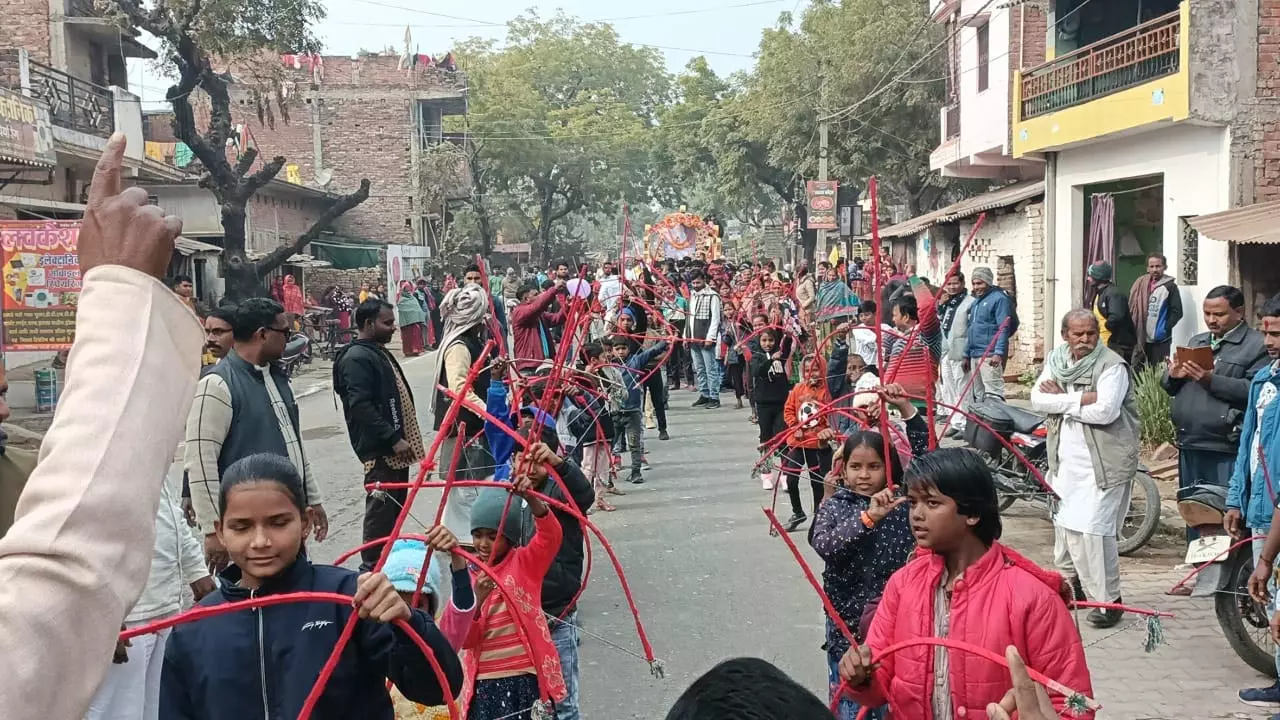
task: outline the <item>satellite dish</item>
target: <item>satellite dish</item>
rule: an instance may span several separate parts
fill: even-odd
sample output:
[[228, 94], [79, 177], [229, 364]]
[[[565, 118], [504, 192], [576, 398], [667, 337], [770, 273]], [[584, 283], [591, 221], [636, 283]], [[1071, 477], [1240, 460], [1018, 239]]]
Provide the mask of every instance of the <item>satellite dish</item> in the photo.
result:
[[315, 176], [315, 182], [322, 187], [327, 187], [332, 182], [333, 176], [333, 170], [328, 168], [323, 168], [316, 171]]

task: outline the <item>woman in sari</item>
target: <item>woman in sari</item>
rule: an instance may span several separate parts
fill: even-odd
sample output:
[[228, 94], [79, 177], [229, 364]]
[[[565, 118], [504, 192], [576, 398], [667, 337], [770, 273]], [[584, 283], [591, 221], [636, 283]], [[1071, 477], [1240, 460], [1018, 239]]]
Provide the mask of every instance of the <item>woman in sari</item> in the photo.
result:
[[414, 287], [412, 283], [406, 281], [402, 283], [396, 304], [396, 308], [401, 335], [403, 352], [406, 357], [414, 357], [426, 353], [425, 337], [426, 315], [414, 293]]

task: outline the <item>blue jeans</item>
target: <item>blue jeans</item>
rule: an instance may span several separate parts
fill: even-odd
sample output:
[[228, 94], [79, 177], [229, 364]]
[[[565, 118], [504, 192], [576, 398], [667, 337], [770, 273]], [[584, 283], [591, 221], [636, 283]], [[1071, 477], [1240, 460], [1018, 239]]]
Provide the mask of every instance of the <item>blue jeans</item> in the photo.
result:
[[[1278, 601], [1277, 596], [1278, 590], [1274, 574], [1268, 584], [1268, 591], [1271, 598], [1266, 607], [1269, 619], [1277, 610]], [[1266, 540], [1253, 540], [1252, 545], [1252, 553], [1255, 567], [1256, 567]], [[1265, 536], [1269, 533], [1267, 529], [1253, 528], [1250, 536]], [[1280, 645], [1276, 645], [1275, 658], [1277, 669], [1280, 670]]]
[[579, 677], [577, 612], [575, 610], [566, 615], [563, 622], [548, 617], [548, 623], [553, 641], [557, 648], [566, 688], [566, 696], [564, 700], [556, 704], [556, 720], [580, 720], [579, 705]]
[[721, 381], [720, 365], [715, 353], [715, 346], [709, 347], [701, 345], [690, 345], [690, 351], [697, 382], [701, 395], [710, 399], [718, 401]]
[[[841, 658], [840, 654], [828, 651], [829, 691], [829, 701], [833, 699], [841, 681], [838, 672], [838, 665]], [[841, 699], [836, 716], [837, 720], [856, 720], [862, 707], [846, 695]], [[869, 710], [866, 716], [866, 720], [883, 720], [886, 714], [886, 707]]]

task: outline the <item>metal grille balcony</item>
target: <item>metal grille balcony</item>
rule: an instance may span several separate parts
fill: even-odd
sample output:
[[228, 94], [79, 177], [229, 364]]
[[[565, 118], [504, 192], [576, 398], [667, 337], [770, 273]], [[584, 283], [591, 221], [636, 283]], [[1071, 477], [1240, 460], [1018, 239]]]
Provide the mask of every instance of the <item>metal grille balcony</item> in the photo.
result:
[[55, 125], [108, 139], [115, 129], [114, 98], [109, 89], [71, 76], [46, 65], [27, 59], [23, 70], [24, 57], [18, 50], [0, 50], [0, 82], [14, 89], [28, 91], [31, 96], [45, 101], [49, 105], [51, 121]]
[[1179, 10], [1136, 26], [1126, 31], [1084, 47], [1025, 72], [1021, 79], [1021, 119], [1025, 120], [1081, 104], [1179, 71], [1181, 18]]

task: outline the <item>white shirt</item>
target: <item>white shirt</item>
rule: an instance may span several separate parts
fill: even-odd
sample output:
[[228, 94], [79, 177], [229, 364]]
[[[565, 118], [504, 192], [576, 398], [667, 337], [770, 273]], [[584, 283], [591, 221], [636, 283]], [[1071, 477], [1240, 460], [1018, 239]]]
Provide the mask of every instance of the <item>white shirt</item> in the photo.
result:
[[173, 488], [174, 480], [167, 477], [162, 485], [157, 515], [155, 521], [155, 540], [150, 572], [141, 596], [126, 616], [126, 625], [132, 626], [178, 613], [183, 609], [184, 588], [209, 575], [202, 547], [187, 524]]
[[1249, 461], [1250, 465], [1250, 477], [1256, 477], [1259, 470], [1259, 457], [1261, 450], [1261, 433], [1264, 416], [1277, 397], [1277, 389], [1275, 383], [1267, 382], [1262, 385], [1255, 405], [1256, 417], [1255, 429], [1252, 435]]
[[1042, 413], [1063, 415], [1058, 448], [1058, 473], [1049, 473], [1047, 480], [1060, 499], [1054, 522], [1069, 530], [1081, 533], [1114, 536], [1118, 533], [1121, 507], [1131, 488], [1123, 485], [1102, 490], [1097, 484], [1092, 459], [1084, 435], [1084, 425], [1108, 425], [1118, 420], [1129, 386], [1129, 375], [1125, 365], [1117, 365], [1102, 373], [1098, 380], [1096, 402], [1081, 407], [1082, 390], [1072, 389], [1063, 394], [1044, 393], [1039, 390], [1041, 383], [1053, 378], [1047, 367], [1034, 384], [1031, 399], [1033, 409]]

